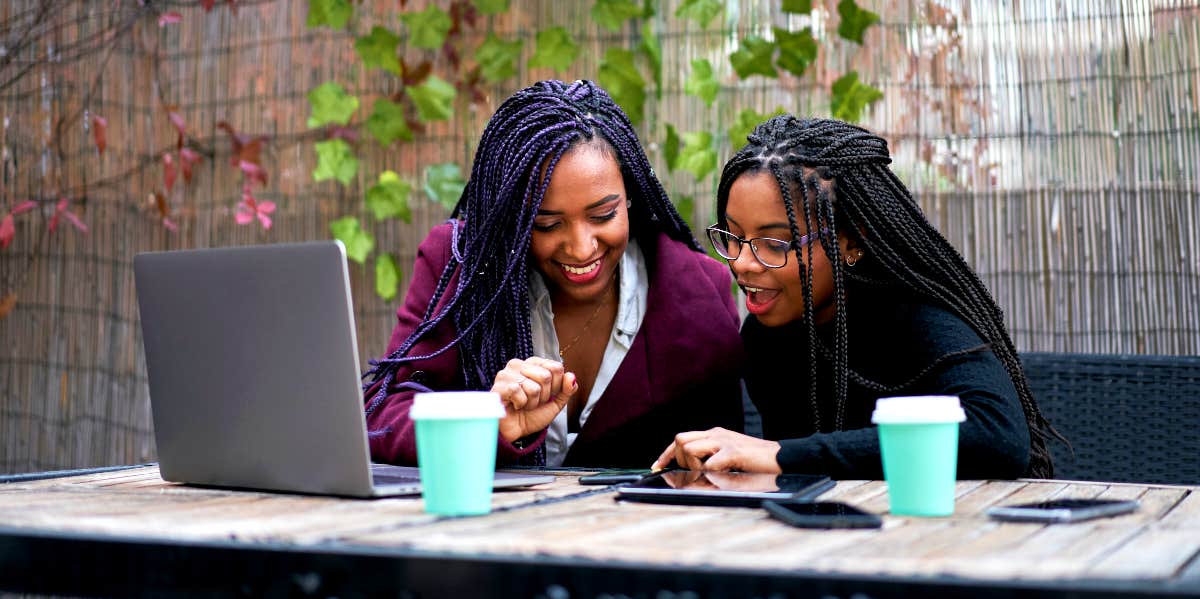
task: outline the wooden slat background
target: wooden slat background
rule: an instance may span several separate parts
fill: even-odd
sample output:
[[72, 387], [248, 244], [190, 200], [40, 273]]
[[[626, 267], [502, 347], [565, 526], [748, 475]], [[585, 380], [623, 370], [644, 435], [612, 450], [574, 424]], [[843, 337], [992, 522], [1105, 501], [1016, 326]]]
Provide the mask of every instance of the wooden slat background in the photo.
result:
[[[476, 138], [490, 110], [517, 87], [555, 73], [521, 67], [514, 79], [490, 89], [488, 109], [462, 110], [452, 123], [435, 125], [415, 142], [381, 149], [368, 136], [359, 144], [360, 174], [352, 187], [310, 181], [315, 157], [305, 126], [308, 90], [334, 79], [360, 95], [364, 119], [375, 96], [396, 90], [393, 76], [360, 68], [351, 39], [380, 23], [400, 32], [393, 2], [363, 2], [349, 32], [305, 28], [306, 1], [241, 0], [235, 16], [223, 2], [208, 15], [193, 4], [172, 4], [184, 21], [160, 29], [150, 8], [129, 0], [107, 2], [18, 0], [0, 3], [0, 215], [25, 198], [87, 197], [74, 207], [91, 229], [85, 236], [65, 225], [52, 235], [45, 232], [52, 206], [18, 217], [16, 241], [0, 253], [0, 301], [15, 293], [16, 306], [0, 322], [0, 473], [154, 460], [131, 262], [138, 251], [328, 238], [329, 220], [357, 212], [406, 270], [422, 235], [446, 213], [415, 193], [413, 224], [370, 222], [360, 198], [385, 167], [416, 179], [425, 165], [453, 160], [467, 169]], [[709, 223], [715, 178], [697, 184], [688, 173], [667, 174], [658, 144], [666, 121], [683, 131], [725, 128], [742, 108], [787, 108], [799, 114], [828, 114], [828, 84], [851, 67], [886, 94], [864, 122], [890, 139], [897, 169], [934, 222], [976, 268], [1003, 306], [1020, 350], [1200, 354], [1200, 2], [1153, 0], [997, 3], [869, 0], [861, 3], [883, 15], [883, 24], [869, 30], [864, 48], [830, 37], [810, 78], [736, 80], [726, 58], [742, 35], [808, 26], [808, 17], [780, 14], [777, 2], [740, 2], [737, 15], [707, 31], [672, 16], [678, 0], [668, 0], [654, 19], [663, 47], [663, 98], [648, 102], [642, 135], [672, 197], [695, 197], [694, 224]], [[598, 28], [589, 15], [590, 2], [522, 1], [481, 29], [524, 40], [524, 59], [532, 53], [535, 30], [556, 23], [575, 33], [584, 50], [566, 79], [594, 78], [605, 47], [635, 47], [640, 37], [633, 22], [616, 34]], [[257, 195], [279, 204], [271, 231], [233, 223], [241, 176], [228, 166], [228, 141], [215, 126], [224, 119], [243, 132], [273, 137], [263, 155], [271, 183]], [[196, 145], [214, 152], [196, 168], [196, 181], [169, 196], [177, 235], [159, 225], [146, 196], [162, 184], [161, 153], [174, 146], [164, 104], [176, 104]], [[372, 272], [354, 265], [352, 278], [363, 361], [385, 347], [396, 307], [374, 297]], [[716, 66], [724, 88], [712, 109], [682, 92], [691, 59], [707, 56]], [[91, 113], [107, 117], [109, 149], [98, 156], [86, 124]], [[720, 140], [719, 159], [729, 156], [728, 141]], [[836, 1], [816, 3], [836, 15]], [[20, 47], [22, 34], [39, 42]]]

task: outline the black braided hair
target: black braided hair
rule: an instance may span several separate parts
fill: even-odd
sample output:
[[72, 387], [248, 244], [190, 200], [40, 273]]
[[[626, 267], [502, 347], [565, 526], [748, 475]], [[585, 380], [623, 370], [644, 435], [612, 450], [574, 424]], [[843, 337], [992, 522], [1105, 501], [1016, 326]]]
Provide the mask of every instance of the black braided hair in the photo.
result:
[[[364, 374], [365, 388], [383, 382], [365, 409], [369, 416], [386, 398], [400, 364], [434, 357], [457, 345], [461, 370], [468, 389], [489, 390], [495, 376], [511, 358], [528, 358], [533, 352], [529, 316], [527, 261], [532, 225], [558, 161], [566, 152], [580, 144], [591, 144], [618, 162], [628, 198], [631, 235], [646, 245], [659, 231], [699, 252], [700, 248], [687, 225], [674, 208], [654, 172], [627, 116], [605, 91], [590, 81], [562, 82], [549, 79], [519, 91], [505, 101], [488, 122], [477, 148], [469, 181], [452, 214], [454, 221], [451, 259], [443, 271], [422, 320], [406, 340], [385, 358], [371, 362], [373, 368]], [[459, 335], [445, 346], [427, 355], [410, 355], [415, 344], [448, 317]], [[456, 271], [459, 281], [441, 310], [436, 309]]]
[[[778, 185], [784, 201], [805, 295], [805, 318], [810, 337], [809, 380], [817, 380], [817, 350], [824, 351], [832, 363], [836, 412], [823, 425], [817, 406], [817, 385], [809, 386], [816, 431], [842, 430], [848, 380], [879, 390], [887, 389], [848, 368], [845, 278], [873, 285], [896, 286], [954, 312], [976, 331], [1004, 365], [1016, 389], [1030, 430], [1031, 454], [1027, 475], [1045, 478], [1053, 475], [1053, 463], [1046, 444], [1051, 436], [1066, 442], [1039, 411], [1004, 323], [1002, 310], [958, 251], [928, 221], [904, 185], [888, 167], [891, 160], [886, 140], [859, 127], [831, 119], [801, 119], [783, 114], [758, 125], [748, 137], [748, 144], [734, 155], [724, 167], [718, 189], [717, 213], [719, 226], [726, 227], [724, 216], [731, 186], [744, 173], [770, 172]], [[816, 338], [812, 298], [812, 266], [802, 258], [802, 252], [810, 252], [817, 241], [830, 258], [835, 289], [834, 347], [830, 351]], [[840, 259], [839, 235], [851, 237], [867, 250], [883, 280], [871, 279], [849, 271]], [[941, 356], [911, 380], [916, 380], [950, 356]], [[803, 248], [798, 241], [815, 230]]]

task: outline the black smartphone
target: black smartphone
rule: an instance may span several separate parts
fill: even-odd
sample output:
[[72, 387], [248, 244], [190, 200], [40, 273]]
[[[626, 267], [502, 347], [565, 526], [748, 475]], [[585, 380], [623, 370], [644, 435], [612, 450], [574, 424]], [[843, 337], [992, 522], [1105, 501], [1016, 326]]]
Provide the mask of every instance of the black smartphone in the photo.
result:
[[883, 520], [877, 515], [862, 510], [847, 504], [836, 502], [770, 501], [765, 501], [762, 505], [771, 516], [795, 527], [808, 528], [880, 528]]
[[992, 507], [987, 510], [987, 514], [994, 519], [1008, 521], [1047, 522], [1051, 523], [1074, 522], [1103, 517], [1110, 517], [1135, 511], [1140, 505], [1137, 500], [1079, 499], [1069, 499], [1069, 498], [1024, 504]]
[[607, 485], [636, 482], [647, 476], [652, 475], [654, 471], [647, 469], [614, 469], [587, 475], [580, 476], [578, 482], [583, 485]]

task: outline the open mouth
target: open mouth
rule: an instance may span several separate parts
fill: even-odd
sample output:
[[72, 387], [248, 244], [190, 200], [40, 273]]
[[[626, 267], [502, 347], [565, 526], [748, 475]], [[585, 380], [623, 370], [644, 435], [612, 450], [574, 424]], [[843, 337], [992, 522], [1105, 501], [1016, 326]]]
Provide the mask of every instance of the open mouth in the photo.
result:
[[573, 283], [581, 284], [589, 282], [596, 278], [600, 274], [603, 261], [603, 256], [590, 263], [582, 265], [571, 265], [563, 263], [558, 264], [566, 278]]
[[746, 294], [746, 298], [747, 310], [752, 314], [758, 315], [766, 312], [780, 295], [780, 290], [776, 289], [768, 289], [756, 287], [748, 285], [740, 285]]

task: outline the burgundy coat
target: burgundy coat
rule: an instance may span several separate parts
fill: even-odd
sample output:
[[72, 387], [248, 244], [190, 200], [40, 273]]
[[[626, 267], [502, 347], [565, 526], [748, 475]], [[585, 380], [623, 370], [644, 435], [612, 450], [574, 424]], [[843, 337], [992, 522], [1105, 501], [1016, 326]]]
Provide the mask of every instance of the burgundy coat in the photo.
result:
[[[659, 233], [651, 247], [643, 247], [649, 280], [647, 306], [642, 325], [628, 352], [568, 452], [564, 466], [648, 467], [678, 432], [721, 426], [739, 432], [743, 425], [740, 379], [743, 352], [738, 318], [731, 294], [731, 274], [726, 266]], [[375, 461], [416, 465], [415, 428], [408, 415], [414, 391], [393, 389], [397, 384], [411, 381], [439, 391], [464, 389], [457, 346], [435, 357], [400, 366], [388, 397], [367, 418], [371, 456]], [[420, 245], [407, 295], [399, 311], [387, 353], [394, 351], [419, 324], [450, 255], [451, 230], [449, 223], [436, 226]], [[415, 346], [409, 355], [426, 355], [439, 349], [455, 337], [455, 327], [448, 317]], [[545, 439], [545, 432], [522, 450], [500, 439], [497, 463], [506, 464], [533, 451]], [[441, 301], [445, 302], [457, 284], [455, 275]], [[367, 390], [365, 400], [368, 405], [378, 388], [378, 383]]]

